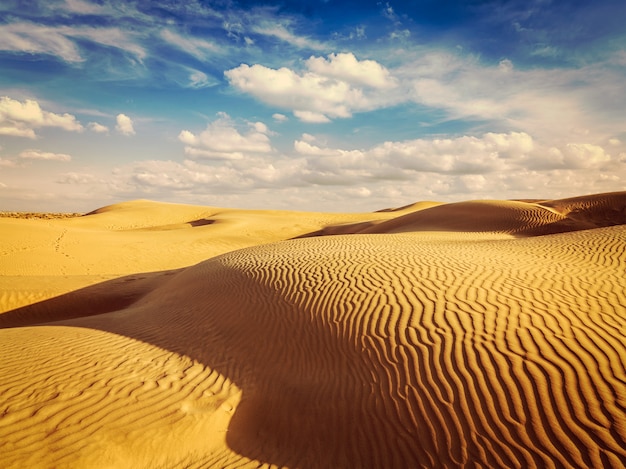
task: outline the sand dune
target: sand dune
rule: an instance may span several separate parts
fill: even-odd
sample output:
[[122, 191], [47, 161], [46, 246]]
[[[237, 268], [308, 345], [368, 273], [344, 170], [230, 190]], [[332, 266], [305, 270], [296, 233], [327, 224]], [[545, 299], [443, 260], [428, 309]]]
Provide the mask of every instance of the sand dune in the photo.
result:
[[0, 231], [2, 235], [0, 246], [0, 312], [40, 301], [90, 285], [131, 274], [167, 270], [190, 266], [213, 256], [241, 248], [295, 237], [329, 225], [390, 218], [394, 214], [337, 214], [281, 211], [256, 211], [161, 203], [143, 200], [138, 200], [104, 207], [81, 217], [46, 219], [36, 219], [33, 214], [27, 214], [29, 218], [0, 217]]
[[496, 201], [472, 201], [446, 204], [424, 203], [410, 205], [402, 208], [404, 214], [387, 220], [377, 220], [361, 223], [325, 227], [312, 235], [371, 233], [395, 233], [419, 231], [491, 232], [520, 236], [533, 236], [566, 232], [617, 225], [626, 223], [626, 197], [623, 192], [592, 195], [560, 200]]
[[[622, 467], [626, 459], [626, 192], [552, 201], [511, 201], [405, 206], [402, 210], [359, 215], [226, 211], [205, 207], [171, 206], [146, 202], [111, 207], [86, 217], [43, 225], [22, 246], [15, 240], [12, 253], [48, 246], [49, 235], [62, 226], [84, 250], [90, 241], [116, 240], [100, 245], [107, 273], [114, 271], [116, 256], [129, 255], [123, 241], [141, 232], [153, 250], [178, 241], [182, 252], [180, 262], [192, 260], [196, 242], [209, 239], [224, 251], [186, 268], [177, 264], [164, 249], [161, 270], [145, 274], [146, 268], [31, 305], [20, 299], [4, 300], [10, 308], [0, 316], [0, 467]], [[349, 225], [375, 234], [338, 234]], [[133, 267], [121, 258], [117, 273]], [[246, 248], [242, 233], [256, 233]]]

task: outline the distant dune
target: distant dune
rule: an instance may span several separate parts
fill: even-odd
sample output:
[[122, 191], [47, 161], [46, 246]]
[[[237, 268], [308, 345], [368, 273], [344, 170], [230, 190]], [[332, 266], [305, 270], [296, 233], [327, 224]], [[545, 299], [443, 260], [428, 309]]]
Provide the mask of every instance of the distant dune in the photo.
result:
[[342, 214], [240, 210], [139, 201], [111, 205], [81, 217], [24, 219], [0, 216], [0, 395], [0, 467], [180, 468], [265, 467], [318, 468], [516, 467], [623, 467], [626, 459], [626, 191], [557, 200], [426, 202], [372, 213]]

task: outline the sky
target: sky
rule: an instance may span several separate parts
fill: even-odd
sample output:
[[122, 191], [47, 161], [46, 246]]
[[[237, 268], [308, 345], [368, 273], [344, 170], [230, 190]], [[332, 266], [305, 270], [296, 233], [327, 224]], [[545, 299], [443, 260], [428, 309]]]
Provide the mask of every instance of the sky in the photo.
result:
[[231, 1], [3, 0], [0, 4], [0, 210], [85, 212], [120, 201], [141, 199], [236, 208], [351, 212], [372, 211], [427, 200], [446, 202], [479, 199], [559, 198], [626, 189], [626, 3], [622, 0], [420, 0], [398, 1], [341, 0]]

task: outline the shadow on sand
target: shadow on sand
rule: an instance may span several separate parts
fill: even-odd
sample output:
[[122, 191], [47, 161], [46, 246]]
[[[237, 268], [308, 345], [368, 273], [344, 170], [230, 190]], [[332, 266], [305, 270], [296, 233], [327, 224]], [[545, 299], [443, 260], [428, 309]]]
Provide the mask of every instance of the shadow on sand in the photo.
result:
[[[298, 467], [397, 467], [432, 466], [433, 437], [427, 429], [433, 426], [415, 422], [415, 402], [389, 397], [389, 390], [403, 388], [408, 384], [380, 361], [380, 357], [388, 354], [387, 345], [364, 340], [359, 346], [337, 325], [331, 327], [311, 312], [295, 306], [278, 291], [261, 286], [243, 273], [210, 260], [187, 269], [133, 275], [105, 282], [0, 315], [0, 328], [39, 325], [60, 325], [96, 329], [132, 338], [191, 358], [229, 378], [243, 393], [228, 430], [227, 443], [236, 453], [248, 458], [281, 466]], [[450, 461], [446, 444], [440, 462]]]

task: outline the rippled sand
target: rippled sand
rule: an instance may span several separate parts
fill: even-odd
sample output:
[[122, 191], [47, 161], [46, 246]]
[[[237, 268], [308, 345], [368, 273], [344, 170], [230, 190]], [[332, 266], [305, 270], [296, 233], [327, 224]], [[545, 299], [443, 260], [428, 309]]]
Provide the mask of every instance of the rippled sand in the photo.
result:
[[347, 467], [623, 467], [626, 448], [626, 192], [554, 201], [486, 201], [451, 204], [424, 203], [370, 214], [334, 214], [231, 210], [137, 201], [111, 206], [80, 218], [27, 220], [0, 218], [3, 240], [0, 260], [0, 418], [0, 466], [5, 467]]

